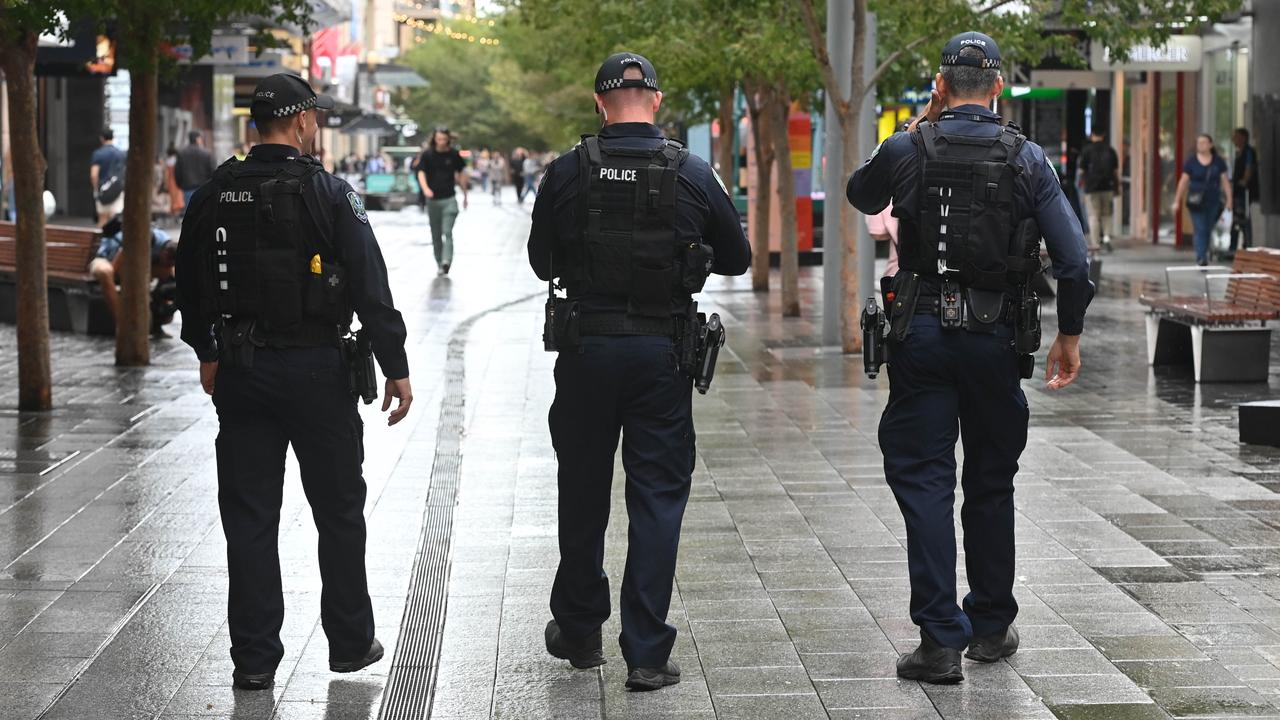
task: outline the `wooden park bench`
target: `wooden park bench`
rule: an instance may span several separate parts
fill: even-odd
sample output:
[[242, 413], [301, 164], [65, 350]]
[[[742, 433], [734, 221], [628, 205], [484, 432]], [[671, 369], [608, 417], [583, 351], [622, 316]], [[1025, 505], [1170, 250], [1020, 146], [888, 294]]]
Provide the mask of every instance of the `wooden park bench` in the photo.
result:
[[[98, 248], [99, 232], [97, 228], [53, 225], [46, 225], [46, 242], [50, 324], [51, 329], [108, 334], [114, 332], [110, 316], [102, 302], [98, 284], [87, 269]], [[11, 222], [0, 222], [0, 321], [13, 323], [16, 318], [16, 288], [17, 276], [15, 224]]]
[[[1189, 355], [1197, 382], [1266, 382], [1269, 376], [1271, 327], [1268, 323], [1280, 317], [1280, 249], [1254, 248], [1237, 252], [1233, 267], [1171, 267], [1166, 269], [1166, 295], [1143, 295], [1139, 300], [1147, 309], [1148, 364], [1155, 365], [1185, 363]], [[1194, 291], [1176, 293], [1174, 285], [1180, 282], [1183, 286], [1194, 285]]]

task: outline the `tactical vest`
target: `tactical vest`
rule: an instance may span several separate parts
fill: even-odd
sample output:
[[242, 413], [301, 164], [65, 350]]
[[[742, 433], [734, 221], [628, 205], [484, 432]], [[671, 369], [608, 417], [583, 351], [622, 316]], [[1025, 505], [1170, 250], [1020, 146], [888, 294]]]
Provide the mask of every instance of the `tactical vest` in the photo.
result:
[[678, 141], [666, 140], [655, 149], [610, 147], [595, 136], [584, 136], [576, 150], [579, 162], [578, 214], [579, 228], [577, 240], [559, 246], [552, 264], [570, 298], [590, 294], [626, 300], [626, 317], [606, 318], [583, 317], [584, 332], [591, 334], [670, 334], [673, 316], [684, 312], [691, 301], [691, 294], [700, 291], [711, 266], [711, 249], [699, 242], [682, 244], [677, 237], [676, 220], [679, 170], [689, 153]]
[[337, 341], [349, 326], [352, 315], [344, 271], [323, 222], [313, 220], [320, 217], [314, 181], [322, 166], [307, 156], [284, 162], [242, 162], [231, 159], [218, 168], [212, 179], [216, 195], [214, 235], [207, 257], [212, 258], [208, 278], [210, 291], [202, 294], [213, 303], [206, 308], [225, 322], [253, 321], [253, 337], [268, 345], [291, 346], [326, 345]]
[[957, 279], [964, 287], [987, 290], [1008, 290], [1024, 283], [1034, 264], [1027, 258], [1015, 231], [1014, 202], [1015, 184], [1024, 172], [1015, 161], [1026, 139], [1011, 123], [994, 138], [943, 134], [934, 123], [921, 123], [916, 144], [920, 165], [918, 217], [914, 223], [903, 223], [899, 247], [900, 267], [925, 276], [943, 275]]

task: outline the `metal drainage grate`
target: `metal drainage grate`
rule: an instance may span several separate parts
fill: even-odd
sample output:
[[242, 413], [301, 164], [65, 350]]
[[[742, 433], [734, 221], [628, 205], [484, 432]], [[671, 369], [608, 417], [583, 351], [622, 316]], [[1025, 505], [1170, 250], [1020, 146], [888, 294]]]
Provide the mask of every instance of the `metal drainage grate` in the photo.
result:
[[423, 720], [429, 712], [436, 683], [448, 592], [452, 522], [460, 475], [461, 443], [465, 419], [465, 350], [471, 328], [481, 317], [542, 295], [537, 293], [493, 308], [467, 319], [456, 328], [450, 338], [444, 374], [444, 395], [441, 402], [436, 445], [422, 529], [413, 569], [400, 632], [378, 718], [382, 720]]

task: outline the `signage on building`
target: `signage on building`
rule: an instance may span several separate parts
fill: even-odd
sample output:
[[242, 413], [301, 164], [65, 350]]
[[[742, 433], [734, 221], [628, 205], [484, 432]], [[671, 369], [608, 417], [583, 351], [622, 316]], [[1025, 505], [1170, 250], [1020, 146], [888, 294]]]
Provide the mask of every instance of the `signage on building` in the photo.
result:
[[1093, 45], [1091, 53], [1091, 69], [1102, 71], [1162, 71], [1193, 72], [1201, 70], [1203, 55], [1202, 40], [1199, 36], [1187, 35], [1177, 35], [1169, 38], [1165, 43], [1158, 45], [1143, 44], [1134, 46], [1123, 56], [1114, 55], [1099, 43]]
[[[251, 61], [247, 36], [216, 36], [211, 39], [211, 46], [208, 54], [194, 61], [194, 64], [209, 65], [246, 65]], [[190, 44], [172, 45], [168, 51], [174, 59], [181, 63], [192, 63], [194, 51]]]

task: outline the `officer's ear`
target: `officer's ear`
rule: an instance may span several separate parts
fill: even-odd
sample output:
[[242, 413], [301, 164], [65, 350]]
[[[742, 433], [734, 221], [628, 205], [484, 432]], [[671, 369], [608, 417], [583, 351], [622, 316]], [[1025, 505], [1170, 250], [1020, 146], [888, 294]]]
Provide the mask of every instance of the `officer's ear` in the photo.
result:
[[946, 98], [949, 89], [942, 73], [940, 72], [935, 74], [934, 82], [935, 88], [941, 98]]
[[660, 107], [663, 97], [662, 91], [655, 91], [652, 109], [655, 115], [656, 115]]
[[597, 114], [604, 115], [604, 104], [601, 95], [597, 93], [593, 93], [593, 96], [595, 104], [595, 110]]
[[996, 98], [1002, 95], [1005, 86], [1004, 79], [1001, 75], [997, 75], [997, 79], [994, 86], [994, 91], [993, 98]]

